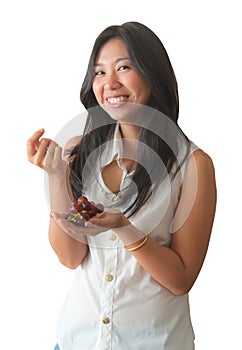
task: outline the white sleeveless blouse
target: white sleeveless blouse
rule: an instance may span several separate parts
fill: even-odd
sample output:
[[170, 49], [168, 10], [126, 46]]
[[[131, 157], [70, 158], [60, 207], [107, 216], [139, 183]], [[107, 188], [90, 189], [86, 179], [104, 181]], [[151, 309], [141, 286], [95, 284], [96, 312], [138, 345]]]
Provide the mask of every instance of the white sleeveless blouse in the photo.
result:
[[[110, 230], [93, 237], [88, 238], [89, 252], [82, 265], [75, 270], [72, 284], [60, 314], [57, 326], [57, 340], [61, 350], [194, 350], [194, 334], [190, 318], [189, 303], [188, 295], [176, 296], [153, 279], [140, 265], [133, 255], [124, 249], [122, 242], [115, 233]], [[175, 211], [177, 205], [185, 167], [186, 161], [172, 183], [162, 184], [146, 204], [134, 215], [130, 219], [131, 223], [162, 245], [169, 247], [171, 239], [171, 229]], [[123, 175], [120, 194], [116, 196], [104, 185], [101, 175], [85, 193], [90, 201], [105, 203], [103, 205], [118, 203], [119, 197], [125, 194], [125, 188], [132, 180], [133, 173], [128, 174], [120, 160], [119, 165], [123, 170]], [[112, 161], [116, 155], [120, 156], [120, 139], [118, 125], [111, 147], [107, 147], [99, 160], [101, 168]], [[192, 141], [190, 154], [198, 148]]]

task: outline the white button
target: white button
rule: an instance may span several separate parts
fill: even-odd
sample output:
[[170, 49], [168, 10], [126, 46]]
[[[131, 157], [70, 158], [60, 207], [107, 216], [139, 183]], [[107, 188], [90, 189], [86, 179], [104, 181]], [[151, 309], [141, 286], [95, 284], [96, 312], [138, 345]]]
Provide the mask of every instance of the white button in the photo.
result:
[[108, 317], [104, 317], [102, 320], [103, 323], [105, 324], [109, 324], [110, 323], [110, 319]]
[[106, 278], [106, 281], [111, 282], [113, 280], [113, 276], [111, 274], [107, 274], [105, 278]]
[[109, 239], [113, 241], [115, 241], [117, 238], [117, 236], [113, 233], [112, 232], [109, 236]]

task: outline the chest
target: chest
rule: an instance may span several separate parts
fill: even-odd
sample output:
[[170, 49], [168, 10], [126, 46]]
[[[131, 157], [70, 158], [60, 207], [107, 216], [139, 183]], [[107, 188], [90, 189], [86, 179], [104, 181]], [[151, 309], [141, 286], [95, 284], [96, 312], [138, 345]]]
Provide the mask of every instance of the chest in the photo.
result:
[[124, 176], [129, 173], [133, 171], [136, 167], [136, 163], [133, 161], [127, 159], [117, 160], [115, 159], [110, 163], [103, 168], [101, 172], [102, 179], [105, 185], [109, 190], [115, 194], [119, 193], [120, 191], [121, 184]]

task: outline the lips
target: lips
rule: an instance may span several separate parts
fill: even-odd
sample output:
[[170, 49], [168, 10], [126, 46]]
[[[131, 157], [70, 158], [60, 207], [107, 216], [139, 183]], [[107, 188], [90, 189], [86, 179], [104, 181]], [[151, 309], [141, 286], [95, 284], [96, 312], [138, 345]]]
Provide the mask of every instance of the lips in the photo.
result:
[[126, 95], [120, 95], [118, 96], [111, 96], [106, 98], [106, 101], [109, 102], [107, 103], [111, 105], [113, 104], [117, 104], [125, 102], [128, 98], [130, 96]]

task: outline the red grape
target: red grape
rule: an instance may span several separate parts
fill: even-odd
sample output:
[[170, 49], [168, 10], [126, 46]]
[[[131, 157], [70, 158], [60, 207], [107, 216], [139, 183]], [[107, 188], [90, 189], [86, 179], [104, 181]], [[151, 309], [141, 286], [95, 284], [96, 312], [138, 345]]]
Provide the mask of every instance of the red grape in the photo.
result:
[[98, 213], [102, 213], [104, 211], [104, 207], [101, 203], [97, 203], [99, 204], [95, 204], [97, 205], [95, 206], [98, 212]]
[[90, 201], [84, 196], [80, 196], [79, 198], [74, 200], [71, 204], [70, 209], [69, 207], [69, 212], [65, 217], [67, 220], [79, 226], [84, 226], [85, 222], [86, 221], [87, 221], [98, 213], [102, 213], [104, 211], [104, 207], [101, 203], [95, 204], [94, 202]]

